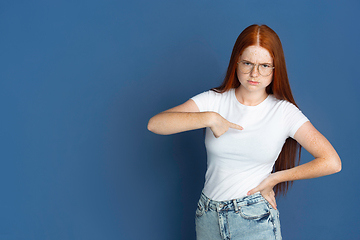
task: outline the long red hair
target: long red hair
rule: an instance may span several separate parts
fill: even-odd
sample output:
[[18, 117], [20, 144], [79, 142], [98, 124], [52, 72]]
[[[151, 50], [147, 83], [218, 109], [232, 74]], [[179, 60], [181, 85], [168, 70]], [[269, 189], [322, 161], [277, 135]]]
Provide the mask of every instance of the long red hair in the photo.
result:
[[[243, 30], [236, 41], [231, 56], [229, 64], [225, 78], [223, 82], [219, 87], [212, 89], [213, 90], [221, 93], [240, 86], [240, 83], [236, 75], [237, 62], [244, 50], [246, 48], [253, 45], [258, 45], [268, 50], [273, 60], [273, 64], [275, 68], [273, 72], [273, 79], [271, 84], [266, 89], [267, 94], [273, 94], [277, 99], [286, 100], [297, 106], [293, 97], [290, 86], [287, 73], [285, 59], [281, 42], [277, 34], [272, 29], [265, 25], [252, 25]], [[282, 150], [277, 159], [274, 166], [273, 172], [284, 170], [294, 167], [299, 164], [301, 152], [301, 146], [293, 138], [288, 138], [283, 146]], [[289, 187], [294, 182], [283, 182], [276, 185], [274, 190], [276, 194], [280, 193], [285, 195]]]

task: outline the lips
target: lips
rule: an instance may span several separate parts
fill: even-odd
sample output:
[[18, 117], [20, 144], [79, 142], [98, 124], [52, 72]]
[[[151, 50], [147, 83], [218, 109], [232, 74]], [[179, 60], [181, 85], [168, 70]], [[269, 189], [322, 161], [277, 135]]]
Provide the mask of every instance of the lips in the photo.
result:
[[256, 85], [260, 84], [260, 82], [249, 80], [247, 82], [252, 85]]

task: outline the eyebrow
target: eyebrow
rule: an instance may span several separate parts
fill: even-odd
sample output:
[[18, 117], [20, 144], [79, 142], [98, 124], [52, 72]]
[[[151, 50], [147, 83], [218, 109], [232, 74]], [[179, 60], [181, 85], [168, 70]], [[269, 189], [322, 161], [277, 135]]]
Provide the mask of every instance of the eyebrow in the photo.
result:
[[[253, 64], [256, 64], [248, 60], [244, 59], [240, 61], [245, 61]], [[265, 63], [258, 63], [261, 64], [267, 64], [272, 65], [274, 64], [267, 62], [263, 62]]]

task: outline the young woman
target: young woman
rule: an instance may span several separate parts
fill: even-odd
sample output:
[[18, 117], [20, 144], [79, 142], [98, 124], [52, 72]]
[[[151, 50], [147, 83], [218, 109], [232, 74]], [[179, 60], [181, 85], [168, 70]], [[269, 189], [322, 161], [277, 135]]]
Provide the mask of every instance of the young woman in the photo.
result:
[[[298, 108], [293, 98], [287, 74], [284, 55], [279, 37], [272, 29], [265, 25], [251, 25], [240, 34], [234, 46], [225, 78], [222, 84], [218, 87], [200, 94], [180, 105], [158, 114], [151, 118], [147, 128], [154, 133], [166, 135], [206, 127], [205, 143], [207, 151], [208, 162], [205, 185], [196, 210], [196, 231], [198, 240], [243, 239], [281, 239], [279, 216], [274, 195], [280, 193], [285, 194], [289, 186], [294, 180], [314, 178], [335, 173], [341, 171], [341, 161], [333, 147], [322, 134], [318, 132]], [[314, 156], [314, 160], [298, 166], [297, 153], [300, 155], [301, 146]]]

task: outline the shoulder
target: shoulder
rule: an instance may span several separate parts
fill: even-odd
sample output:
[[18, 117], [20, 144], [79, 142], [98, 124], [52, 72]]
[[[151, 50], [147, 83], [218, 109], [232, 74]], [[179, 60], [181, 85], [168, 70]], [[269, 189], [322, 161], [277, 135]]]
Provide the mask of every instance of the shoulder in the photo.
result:
[[279, 112], [282, 117], [282, 126], [285, 130], [286, 128], [287, 134], [288, 136], [293, 138], [296, 132], [305, 122], [309, 121], [309, 120], [296, 105], [286, 100], [281, 100], [274, 97], [273, 101], [275, 102], [275, 105], [279, 111]]
[[212, 96], [219, 98], [226, 98], [230, 97], [235, 96], [235, 89], [233, 88], [229, 90], [224, 92], [219, 92], [213, 89], [209, 90], [211, 92]]
[[299, 108], [292, 103], [286, 100], [279, 99], [272, 95], [269, 95], [269, 102], [274, 106], [276, 106], [284, 110], [284, 111], [289, 110], [299, 110]]
[[228, 91], [222, 93], [212, 89], [205, 91], [192, 97], [192, 99], [202, 98], [215, 99], [225, 98], [231, 96], [234, 90], [232, 89], [231, 89]]
[[196, 104], [200, 110], [201, 111], [213, 111], [219, 106], [226, 105], [230, 103], [232, 98], [232, 95], [234, 90], [231, 89], [231, 90], [221, 93], [213, 90], [209, 90], [199, 94], [191, 98]]

